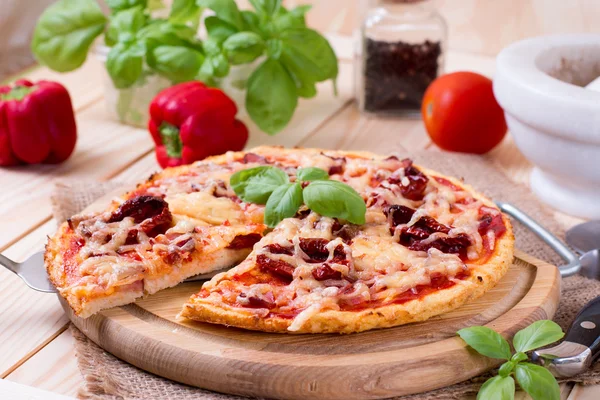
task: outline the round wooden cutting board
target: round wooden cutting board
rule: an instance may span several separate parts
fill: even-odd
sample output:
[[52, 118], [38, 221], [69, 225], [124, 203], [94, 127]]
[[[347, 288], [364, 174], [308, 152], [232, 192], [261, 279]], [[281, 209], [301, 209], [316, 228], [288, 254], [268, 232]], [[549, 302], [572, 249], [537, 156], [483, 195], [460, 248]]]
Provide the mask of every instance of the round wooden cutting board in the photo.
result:
[[456, 310], [421, 323], [349, 335], [305, 335], [271, 334], [188, 321], [180, 321], [176, 317], [186, 299], [200, 289], [202, 282], [188, 282], [148, 297], [134, 304], [101, 312], [87, 319], [77, 318], [63, 301], [63, 307], [75, 325], [101, 347], [118, 357], [142, 369], [179, 382], [225, 393], [285, 399], [315, 398], [334, 399], [360, 399], [383, 398], [432, 390], [471, 378], [497, 365], [496, 361], [480, 356], [466, 346], [455, 334], [460, 328], [476, 325], [487, 325], [508, 338], [535, 320], [550, 318], [554, 315], [560, 295], [560, 277], [557, 268], [517, 251], [514, 263], [498, 285], [479, 299]]

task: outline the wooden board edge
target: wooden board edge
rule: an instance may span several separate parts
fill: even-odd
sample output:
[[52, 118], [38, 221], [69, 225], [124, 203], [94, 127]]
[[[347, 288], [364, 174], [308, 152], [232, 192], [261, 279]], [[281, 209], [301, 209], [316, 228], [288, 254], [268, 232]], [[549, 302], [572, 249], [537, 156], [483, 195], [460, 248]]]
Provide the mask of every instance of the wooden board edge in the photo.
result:
[[[214, 350], [198, 353], [193, 366], [183, 362], [185, 353], [191, 350], [174, 334], [166, 328], [159, 338], [144, 335], [147, 347], [163, 347], [160, 353], [165, 357], [155, 364], [140, 357], [136, 353], [130, 354], [122, 349], [140, 345], [140, 333], [100, 314], [85, 320], [75, 317], [68, 306], [61, 302], [74, 324], [96, 343], [116, 356], [140, 368], [176, 381], [220, 392], [243, 395], [257, 396], [266, 395], [290, 399], [318, 396], [324, 398], [381, 398], [415, 393], [447, 386], [470, 378], [497, 366], [498, 362], [479, 355], [471, 350], [466, 350], [466, 344], [458, 337], [410, 348], [378, 353], [331, 356], [312, 356], [310, 364], [290, 354], [267, 361], [255, 350], [226, 351], [215, 344]], [[557, 308], [560, 291], [560, 275], [556, 267], [518, 251], [516, 257], [536, 266], [537, 270], [534, 281], [547, 280], [545, 292], [534, 294], [542, 305], [533, 307], [526, 305], [531, 301], [529, 293], [507, 313], [487, 324], [508, 338], [531, 322], [540, 319], [552, 318]], [[418, 374], [423, 374], [423, 368], [427, 368], [432, 376], [438, 376], [426, 388], [414, 373], [417, 359], [421, 365]], [[459, 365], [458, 374], [443, 374], [447, 366], [438, 361], [442, 359], [453, 360]], [[263, 379], [263, 385], [249, 384], [248, 376], [240, 381], [241, 370], [254, 370], [255, 379]], [[333, 369], [337, 373], [328, 378], [331, 385], [327, 388], [318, 387], [317, 381], [330, 374]], [[344, 376], [343, 381], [337, 381], [337, 376]], [[515, 319], [522, 322], [511, 324]], [[293, 375], [297, 377], [294, 381], [290, 380]], [[333, 393], [332, 387], [338, 388]]]

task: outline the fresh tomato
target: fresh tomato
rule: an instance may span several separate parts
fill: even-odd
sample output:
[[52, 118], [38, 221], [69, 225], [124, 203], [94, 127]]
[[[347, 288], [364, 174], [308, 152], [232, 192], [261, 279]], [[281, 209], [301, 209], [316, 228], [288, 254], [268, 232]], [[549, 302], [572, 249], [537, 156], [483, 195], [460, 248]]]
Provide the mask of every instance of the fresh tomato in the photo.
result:
[[503, 111], [494, 97], [492, 87], [492, 81], [486, 77], [472, 72], [456, 72], [439, 77], [426, 90], [422, 104], [422, 116], [427, 131], [432, 141], [442, 149], [450, 151], [481, 154], [488, 152], [501, 142], [507, 132], [507, 127]]

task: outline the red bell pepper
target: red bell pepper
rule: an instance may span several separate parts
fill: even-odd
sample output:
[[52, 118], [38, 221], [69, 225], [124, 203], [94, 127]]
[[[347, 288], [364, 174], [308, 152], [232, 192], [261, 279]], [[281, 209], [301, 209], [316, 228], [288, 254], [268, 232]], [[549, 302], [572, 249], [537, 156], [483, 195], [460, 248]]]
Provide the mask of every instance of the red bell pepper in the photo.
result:
[[76, 144], [77, 134], [73, 108], [69, 94], [65, 87], [58, 83], [47, 81], [40, 81], [35, 84], [27, 80], [22, 79], [16, 81], [13, 86], [0, 86], [0, 166], [9, 166], [22, 164], [51, 163], [59, 163], [65, 161], [72, 153]]
[[156, 145], [156, 155], [158, 163], [164, 168], [186, 164], [231, 150], [238, 151], [243, 149], [248, 139], [248, 130], [242, 122], [236, 119], [237, 108], [234, 102], [221, 90], [207, 87], [202, 82], [194, 81], [179, 84], [166, 89], [159, 93], [150, 104], [150, 117], [148, 128]]

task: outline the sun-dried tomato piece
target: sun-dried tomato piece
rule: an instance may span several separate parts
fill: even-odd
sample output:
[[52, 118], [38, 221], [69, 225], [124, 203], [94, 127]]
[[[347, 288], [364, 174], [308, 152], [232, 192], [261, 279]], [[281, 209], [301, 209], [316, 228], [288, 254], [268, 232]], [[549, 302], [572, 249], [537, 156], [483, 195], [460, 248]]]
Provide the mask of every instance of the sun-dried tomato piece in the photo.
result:
[[137, 244], [138, 242], [138, 230], [136, 229], [132, 229], [130, 230], [129, 230], [125, 243], [125, 245], [130, 245]]
[[226, 248], [231, 249], [235, 249], [233, 250], [250, 248], [262, 238], [262, 235], [255, 233], [244, 235], [237, 235]]
[[428, 216], [423, 216], [417, 221], [415, 225], [422, 227], [432, 233], [436, 232], [449, 233], [450, 227], [440, 223], [433, 218]]
[[412, 160], [408, 159], [404, 159], [400, 162], [404, 170], [404, 175], [409, 181], [408, 185], [404, 185], [397, 177], [391, 177], [388, 179], [390, 183], [394, 183], [399, 185], [401, 193], [407, 199], [415, 201], [419, 201], [423, 199], [426, 187], [429, 180], [420, 170], [413, 166]]
[[[245, 306], [252, 308], [262, 308], [271, 309], [276, 307], [276, 305], [274, 301], [270, 301], [266, 299], [262, 299], [255, 296], [251, 296], [247, 298], [248, 304]], [[243, 295], [243, 294], [239, 296], [245, 297]]]
[[333, 236], [337, 238], [341, 238], [346, 244], [350, 244], [355, 237], [356, 237], [360, 230], [359, 226], [352, 224], [340, 224], [336, 219], [332, 227], [332, 232]]
[[478, 229], [478, 231], [481, 236], [485, 236], [488, 231], [493, 231], [496, 238], [501, 237], [506, 231], [506, 227], [502, 218], [502, 216], [499, 212], [498, 214], [493, 216], [489, 214], [485, 214], [480, 217], [480, 223]]
[[169, 207], [165, 207], [160, 214], [154, 216], [149, 219], [144, 220], [140, 226], [142, 231], [150, 237], [154, 237], [160, 234], [165, 232], [171, 226], [172, 220], [172, 215], [168, 208]]
[[327, 259], [329, 255], [329, 251], [326, 247], [330, 240], [319, 238], [300, 238], [300, 247], [305, 254], [309, 257], [309, 260], [305, 260], [308, 262], [323, 262]]
[[292, 246], [283, 246], [279, 244], [269, 244], [265, 246], [270, 253], [274, 254], [278, 254], [293, 255], [293, 250], [294, 250]]
[[116, 210], [111, 215], [107, 222], [109, 223], [122, 221], [125, 217], [132, 217], [135, 223], [139, 223], [147, 219], [160, 214], [164, 208], [168, 208], [167, 203], [162, 199], [156, 196], [142, 195], [127, 200]]
[[114, 211], [108, 220], [109, 223], [122, 221], [125, 217], [132, 217], [135, 223], [141, 223], [141, 229], [149, 236], [155, 236], [167, 230], [172, 222], [172, 216], [168, 208], [168, 204], [160, 197], [146, 195], [142, 195], [125, 201], [118, 209]]
[[383, 211], [387, 218], [390, 225], [392, 229], [399, 225], [408, 223], [411, 219], [416, 210], [402, 205], [392, 205], [384, 207]]
[[284, 261], [280, 260], [274, 260], [270, 258], [263, 254], [259, 254], [256, 259], [257, 264], [261, 271], [275, 275], [284, 280], [290, 283], [293, 279], [294, 266]]
[[331, 268], [331, 266], [326, 263], [312, 270], [312, 274], [314, 278], [319, 281], [328, 280], [338, 280], [342, 279], [342, 275], [340, 271], [335, 270]]
[[349, 262], [346, 257], [346, 253], [344, 249], [343, 245], [339, 244], [339, 245], [335, 247], [333, 257], [331, 261], [335, 263], [347, 265]]
[[461, 233], [454, 237], [448, 237], [440, 238], [430, 243], [424, 244], [420, 241], [413, 241], [408, 247], [409, 249], [417, 251], [426, 251], [433, 247], [444, 253], [451, 254], [458, 254], [462, 259], [466, 258], [467, 248], [471, 245], [471, 241], [468, 235]]
[[334, 164], [330, 167], [328, 172], [330, 174], [328, 175], [341, 174], [344, 172], [346, 163], [346, 158], [344, 157], [338, 157], [330, 156], [324, 153], [320, 154], [333, 160], [334, 160]]
[[246, 153], [243, 158], [243, 163], [248, 164], [246, 163], [251, 163], [268, 164], [268, 162], [266, 158], [257, 154], [253, 153]]

